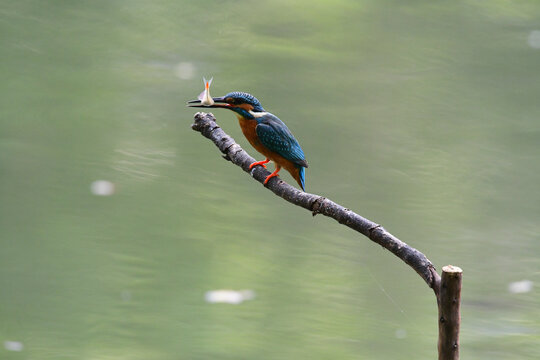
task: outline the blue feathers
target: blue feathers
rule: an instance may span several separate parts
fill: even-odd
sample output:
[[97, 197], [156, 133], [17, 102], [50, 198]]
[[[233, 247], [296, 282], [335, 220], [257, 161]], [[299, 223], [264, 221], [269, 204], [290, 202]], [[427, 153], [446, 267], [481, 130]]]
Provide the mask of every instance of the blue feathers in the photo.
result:
[[264, 110], [261, 104], [257, 98], [250, 94], [249, 93], [241, 92], [235, 91], [237, 92], [231, 92], [224, 96], [225, 99], [231, 99], [236, 103], [241, 104], [246, 103], [244, 104], [249, 104], [253, 106], [253, 110], [259, 112], [263, 112]]
[[305, 169], [304, 167], [300, 167], [299, 170], [299, 176], [301, 184], [302, 190], [305, 191]]
[[286, 159], [291, 161], [299, 167], [303, 168], [308, 166], [304, 153], [298, 142], [284, 123], [279, 118], [267, 112], [265, 115], [257, 118], [258, 126], [257, 124], [256, 131], [257, 135], [262, 144], [269, 149], [277, 153]]
[[245, 92], [231, 92], [221, 98], [215, 98], [214, 100], [219, 103], [227, 103], [225, 107], [237, 113], [244, 134], [255, 148], [269, 159], [273, 160], [276, 164], [276, 171], [267, 177], [264, 182], [266, 184], [269, 179], [277, 175], [281, 167], [283, 167], [290, 172], [301, 187], [305, 191], [305, 170], [308, 166], [304, 153], [298, 142], [284, 123], [278, 118], [272, 114], [265, 111], [257, 98]]

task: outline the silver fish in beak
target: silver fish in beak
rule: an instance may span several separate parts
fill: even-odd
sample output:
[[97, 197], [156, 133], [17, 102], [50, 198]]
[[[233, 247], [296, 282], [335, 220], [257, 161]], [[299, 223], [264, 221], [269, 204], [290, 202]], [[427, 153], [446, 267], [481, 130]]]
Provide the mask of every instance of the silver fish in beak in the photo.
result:
[[214, 101], [211, 96], [209, 91], [211, 83], [212, 83], [213, 77], [208, 81], [203, 76], [204, 85], [205, 83], [205, 88], [203, 92], [198, 96], [198, 98], [201, 102], [199, 103], [204, 106], [210, 106], [214, 104]]
[[229, 108], [232, 106], [226, 102], [224, 97], [220, 97], [212, 98], [209, 91], [210, 86], [212, 82], [213, 78], [208, 81], [203, 77], [204, 82], [205, 86], [205, 90], [199, 95], [197, 100], [192, 100], [187, 102], [187, 106], [190, 107], [213, 108]]

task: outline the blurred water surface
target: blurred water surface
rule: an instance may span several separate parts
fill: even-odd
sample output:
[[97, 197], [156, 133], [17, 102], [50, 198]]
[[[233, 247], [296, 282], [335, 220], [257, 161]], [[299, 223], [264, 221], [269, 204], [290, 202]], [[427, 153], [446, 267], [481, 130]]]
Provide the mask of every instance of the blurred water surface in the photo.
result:
[[[464, 268], [462, 357], [474, 359], [540, 359], [540, 260], [540, 120], [540, 3], [532, 1], [334, 1], [330, 2], [122, 1], [65, 2], [4, 1], [0, 6], [0, 345], [0, 359], [427, 359], [436, 357], [437, 317], [434, 295], [417, 275], [387, 252], [333, 221], [312, 215], [279, 199], [220, 157], [214, 145], [190, 129], [194, 111], [184, 106], [202, 90], [202, 76], [214, 76], [213, 96], [239, 89], [256, 95], [266, 109], [282, 117], [300, 141], [308, 158], [307, 190], [330, 198], [379, 223], [427, 255], [439, 268], [450, 263]], [[253, 154], [232, 113], [216, 110], [219, 124]]]

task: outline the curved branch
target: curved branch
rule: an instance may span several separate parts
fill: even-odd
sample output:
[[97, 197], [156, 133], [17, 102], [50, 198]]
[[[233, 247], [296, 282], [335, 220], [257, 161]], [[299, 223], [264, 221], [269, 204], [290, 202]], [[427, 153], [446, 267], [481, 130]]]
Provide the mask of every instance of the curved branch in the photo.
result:
[[[391, 252], [415, 270], [427, 284], [438, 296], [440, 281], [440, 277], [433, 265], [424, 254], [395, 237], [381, 226], [330, 200], [321, 196], [304, 192], [286, 183], [276, 176], [269, 181], [266, 187], [277, 195], [293, 204], [304, 208], [312, 212], [313, 216], [320, 214], [333, 218], [341, 224], [345, 225], [359, 232]], [[204, 136], [213, 141], [223, 154], [225, 158], [249, 173], [261, 184], [270, 173], [261, 166], [257, 166], [250, 170], [249, 165], [256, 161], [245, 151], [227, 134], [216, 124], [214, 114], [198, 112], [195, 116], [192, 129], [199, 132]]]

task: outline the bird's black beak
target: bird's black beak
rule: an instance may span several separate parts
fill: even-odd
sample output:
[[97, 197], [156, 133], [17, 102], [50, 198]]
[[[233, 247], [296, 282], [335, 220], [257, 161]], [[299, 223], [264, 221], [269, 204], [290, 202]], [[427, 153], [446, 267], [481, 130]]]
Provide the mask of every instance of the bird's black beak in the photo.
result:
[[205, 105], [201, 104], [201, 100], [194, 100], [188, 101], [187, 106], [190, 107], [197, 107], [218, 108], [226, 108], [231, 106], [224, 100], [224, 97], [215, 97], [213, 98], [214, 104], [210, 105]]

